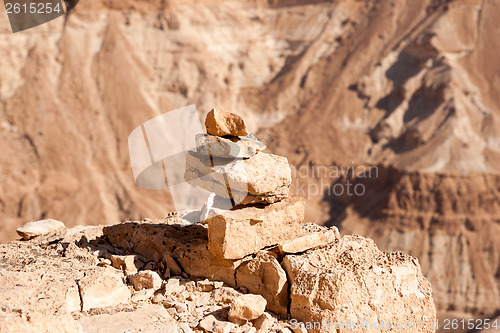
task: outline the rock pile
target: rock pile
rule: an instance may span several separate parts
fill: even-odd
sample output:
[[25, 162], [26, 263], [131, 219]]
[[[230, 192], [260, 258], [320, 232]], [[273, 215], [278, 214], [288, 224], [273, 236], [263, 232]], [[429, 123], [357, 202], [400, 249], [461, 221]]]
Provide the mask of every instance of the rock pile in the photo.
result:
[[238, 115], [215, 107], [208, 114], [205, 122], [207, 134], [198, 134], [196, 151], [190, 152], [187, 157], [185, 178], [190, 183], [214, 193], [205, 207], [203, 215], [208, 224], [209, 242], [209, 250], [215, 258], [236, 260], [256, 252], [266, 247], [276, 245], [294, 239], [300, 234], [304, 216], [304, 200], [300, 198], [289, 198], [289, 189], [291, 182], [291, 171], [287, 158], [262, 152], [267, 147], [255, 138], [247, 129], [244, 119]]
[[[304, 222], [304, 199], [289, 197], [290, 169], [286, 158], [261, 152], [266, 147], [249, 133], [241, 116], [214, 108], [206, 118], [207, 134], [198, 135], [198, 149], [189, 153], [186, 162], [185, 178], [191, 183], [213, 192], [202, 213], [207, 223], [192, 224], [182, 211], [163, 220], [147, 220], [107, 226], [68, 230], [60, 223], [37, 222], [27, 225], [20, 233], [27, 241], [0, 246], [2, 265], [0, 269], [0, 307], [7, 309], [0, 316], [0, 330], [49, 331], [60, 324], [69, 332], [106, 330], [111, 322], [123, 325], [110, 330], [115, 332], [137, 330], [171, 332], [267, 333], [272, 332], [349, 332], [352, 326], [344, 327], [344, 323], [361, 322], [369, 325], [356, 327], [355, 332], [370, 332], [370, 323], [421, 323], [413, 332], [432, 332], [436, 314], [430, 286], [423, 276], [417, 260], [402, 253], [382, 253], [371, 240], [356, 236], [340, 236], [336, 227], [328, 228]], [[398, 329], [392, 328], [380, 332], [407, 332], [406, 328]]]

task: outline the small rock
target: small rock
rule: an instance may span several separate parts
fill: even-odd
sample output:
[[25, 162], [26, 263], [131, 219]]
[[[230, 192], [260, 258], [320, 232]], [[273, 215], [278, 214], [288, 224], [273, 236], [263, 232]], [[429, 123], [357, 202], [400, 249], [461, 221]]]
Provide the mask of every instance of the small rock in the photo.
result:
[[248, 294], [246, 295], [242, 295], [237, 298], [231, 303], [229, 311], [229, 316], [237, 319], [246, 320], [252, 320], [256, 319], [261, 316], [264, 312], [267, 304], [267, 302], [263, 297], [259, 295]]
[[162, 304], [166, 299], [166, 298], [163, 294], [159, 293], [155, 293], [151, 300], [151, 302], [154, 304]]
[[220, 158], [250, 158], [266, 148], [264, 144], [256, 139], [252, 134], [242, 137], [220, 137], [203, 134], [197, 134], [196, 139], [197, 149], [198, 153], [205, 155], [209, 155]]
[[233, 323], [221, 321], [216, 320], [213, 327], [213, 332], [216, 333], [230, 333], [237, 327]]
[[17, 233], [21, 236], [23, 240], [29, 240], [33, 238], [59, 230], [65, 228], [64, 223], [60, 221], [52, 219], [44, 219], [46, 220], [35, 221], [26, 223], [21, 227], [17, 229]]
[[146, 300], [152, 297], [153, 296], [155, 291], [152, 289], [143, 289], [132, 294], [131, 301], [134, 302], [138, 302]]
[[274, 322], [274, 318], [269, 314], [265, 312], [262, 315], [254, 321], [254, 326], [258, 331], [259, 332], [268, 332]]
[[99, 261], [98, 266], [104, 267], [108, 266], [111, 266], [112, 263], [111, 260], [103, 258], [99, 258]]
[[111, 258], [112, 266], [118, 269], [123, 269], [124, 273], [128, 275], [137, 273], [138, 270], [135, 264], [136, 256], [134, 255], [111, 255], [110, 260]]
[[253, 333], [257, 332], [257, 329], [255, 327], [251, 327], [247, 329], [243, 332], [246, 333]]
[[128, 276], [129, 282], [133, 285], [135, 290], [147, 289], [151, 288], [155, 290], [155, 291], [161, 288], [162, 284], [162, 280], [158, 273], [149, 270], [145, 270]]
[[212, 333], [216, 320], [216, 319], [213, 315], [209, 315], [200, 321], [198, 326], [206, 332], [208, 333]]
[[288, 328], [282, 328], [280, 331], [280, 333], [292, 333], [292, 331]]
[[229, 304], [236, 298], [242, 294], [232, 288], [226, 287], [221, 287], [220, 289], [216, 289], [212, 294], [212, 298], [215, 303], [224, 304]]
[[221, 281], [213, 281], [213, 285], [215, 289], [217, 289], [223, 287], [223, 284], [225, 284]]
[[186, 282], [182, 283], [182, 284], [186, 289], [189, 292], [194, 292], [196, 289], [196, 283], [193, 281], [190, 281]]
[[214, 286], [212, 282], [207, 279], [206, 279], [202, 281], [199, 281], [195, 284], [197, 284], [197, 288], [199, 291], [206, 292], [212, 291], [214, 288]]
[[165, 294], [172, 294], [177, 293], [181, 291], [181, 287], [179, 282], [180, 282], [178, 278], [171, 278], [166, 282], [165, 287]]
[[174, 303], [174, 307], [178, 313], [184, 313], [188, 311], [188, 308], [186, 304], [184, 303], [176, 303], [175, 305]]
[[170, 274], [173, 276], [179, 276], [182, 274], [182, 270], [181, 268], [175, 259], [169, 255], [164, 255], [164, 256], [162, 259], [162, 260], [166, 267], [170, 270]]
[[293, 327], [290, 329], [294, 332], [292, 333], [308, 333], [307, 329], [302, 327]]
[[237, 114], [226, 111], [220, 108], [214, 108], [207, 114], [205, 124], [208, 134], [219, 136], [224, 136], [228, 135], [237, 136], [245, 136], [249, 134], [247, 129], [246, 124], [243, 118]]
[[208, 293], [203, 293], [195, 300], [196, 307], [200, 307], [206, 305], [210, 302], [211, 295]]

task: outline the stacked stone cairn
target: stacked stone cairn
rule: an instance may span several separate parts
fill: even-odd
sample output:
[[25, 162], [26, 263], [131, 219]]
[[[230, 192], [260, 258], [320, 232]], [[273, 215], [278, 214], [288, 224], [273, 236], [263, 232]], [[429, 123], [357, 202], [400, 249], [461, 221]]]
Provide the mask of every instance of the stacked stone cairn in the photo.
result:
[[304, 218], [304, 198], [289, 197], [289, 190], [291, 183], [291, 169], [285, 157], [264, 153], [265, 145], [254, 137], [248, 130], [244, 120], [241, 116], [215, 107], [208, 113], [205, 123], [207, 134], [200, 134], [196, 136], [197, 150], [189, 152], [187, 157], [185, 179], [190, 183], [213, 193], [203, 210], [202, 215], [208, 224], [209, 242], [209, 250], [217, 258], [235, 260], [253, 254], [264, 248], [294, 239], [301, 233], [301, 228]]

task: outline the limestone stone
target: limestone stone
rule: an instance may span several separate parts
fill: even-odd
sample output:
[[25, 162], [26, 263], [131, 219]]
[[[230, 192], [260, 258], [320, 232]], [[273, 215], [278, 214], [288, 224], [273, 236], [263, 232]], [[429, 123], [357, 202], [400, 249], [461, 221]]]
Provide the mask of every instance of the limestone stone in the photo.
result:
[[127, 286], [123, 283], [120, 275], [111, 271], [112, 267], [110, 270], [102, 271], [90, 271], [80, 280], [78, 282], [82, 304], [82, 310], [84, 311], [96, 308], [101, 308], [130, 302], [131, 293]]
[[[290, 316], [300, 322], [309, 323], [326, 321], [335, 323], [346, 322], [353, 318], [361, 318], [369, 322], [420, 322], [431, 323], [435, 321], [435, 309], [429, 282], [424, 278], [417, 260], [400, 252], [392, 253], [381, 252], [371, 240], [358, 236], [343, 236], [339, 242], [298, 255], [287, 255], [283, 260], [282, 264], [287, 273], [290, 285]], [[415, 332], [435, 332], [428, 326], [413, 330]], [[327, 327], [316, 331], [320, 333], [330, 332]], [[372, 332], [363, 326], [357, 332]], [[406, 332], [402, 329], [393, 332]]]
[[164, 286], [165, 290], [165, 294], [171, 294], [180, 292], [182, 288], [180, 285], [180, 280], [177, 278], [170, 278], [165, 284]]
[[246, 294], [238, 297], [231, 303], [228, 316], [231, 317], [242, 320], [252, 320], [256, 319], [261, 316], [264, 312], [266, 307], [267, 301], [261, 295]]
[[125, 272], [124, 273], [128, 275], [137, 273], [138, 270], [135, 263], [136, 259], [136, 255], [111, 255], [110, 258], [113, 267], [118, 268], [116, 269], [121, 269]]
[[267, 301], [267, 308], [277, 314], [286, 316], [288, 303], [288, 286], [286, 273], [274, 256], [265, 251], [261, 251], [253, 259], [242, 264], [236, 271], [236, 277], [237, 285], [247, 288], [250, 293], [262, 295]]
[[226, 111], [221, 108], [214, 108], [207, 114], [205, 122], [207, 133], [212, 135], [219, 136], [224, 136], [228, 135], [237, 136], [244, 136], [249, 134], [246, 124], [244, 120], [240, 115], [230, 112]]
[[185, 180], [190, 184], [195, 185], [224, 198], [233, 197], [235, 204], [245, 205], [255, 203], [273, 203], [288, 197], [291, 180], [291, 171], [288, 161], [285, 157], [269, 154], [259, 153], [248, 159], [237, 159], [231, 160], [219, 158], [209, 158], [209, 156], [190, 151], [186, 156], [186, 161]]
[[26, 223], [21, 227], [17, 229], [17, 233], [21, 236], [23, 240], [27, 240], [65, 228], [64, 223], [60, 221], [52, 219], [44, 219], [46, 220], [35, 221]]
[[292, 239], [298, 235], [301, 231], [301, 227], [304, 217], [304, 198], [294, 197], [266, 206], [252, 206], [223, 212], [207, 220], [208, 226], [208, 248], [214, 257], [226, 259], [238, 259], [257, 252], [265, 247], [278, 244]]
[[210, 156], [218, 158], [228, 158], [232, 159], [237, 158], [249, 158], [266, 148], [266, 145], [259, 141], [251, 134], [240, 137], [235, 136], [225, 137], [221, 137], [204, 134], [198, 134], [196, 137], [197, 152], [202, 155]]
[[309, 233], [294, 239], [288, 241], [280, 245], [279, 248], [280, 252], [285, 253], [297, 253], [304, 252], [310, 249], [317, 247], [323, 246], [334, 242], [340, 238], [340, 235], [338, 230], [335, 226], [330, 229], [317, 232]]
[[162, 280], [160, 276], [155, 271], [145, 270], [128, 276], [129, 282], [133, 285], [135, 290], [148, 289], [152, 289], [156, 291], [161, 288], [162, 284]]

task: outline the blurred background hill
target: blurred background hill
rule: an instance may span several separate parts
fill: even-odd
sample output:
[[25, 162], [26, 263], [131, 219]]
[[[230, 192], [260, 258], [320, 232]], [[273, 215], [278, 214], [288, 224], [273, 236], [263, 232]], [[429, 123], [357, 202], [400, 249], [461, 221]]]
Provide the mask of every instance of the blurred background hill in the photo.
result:
[[[296, 171], [292, 192], [307, 197], [307, 218], [312, 222], [339, 226], [343, 233], [356, 233], [373, 238], [382, 250], [403, 250], [418, 258], [432, 285], [440, 314], [462, 318], [499, 315], [500, 305], [500, 113], [499, 2], [495, 0], [383, 0], [304, 1], [292, 0], [214, 1], [82, 0], [70, 15], [28, 31], [12, 34], [4, 10], [0, 16], [0, 242], [16, 239], [15, 229], [27, 221], [51, 217], [70, 225], [115, 223], [124, 220], [165, 217], [173, 208], [171, 196], [163, 191], [146, 191], [135, 186], [129, 162], [127, 139], [133, 129], [156, 115], [195, 103], [201, 116], [216, 105], [243, 115], [258, 138], [269, 146], [268, 151], [287, 156]], [[338, 195], [330, 191], [332, 185], [362, 184], [363, 195]], [[368, 177], [356, 177], [356, 172], [331, 172], [371, 167], [376, 171]]]

